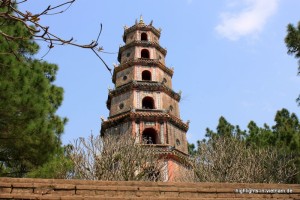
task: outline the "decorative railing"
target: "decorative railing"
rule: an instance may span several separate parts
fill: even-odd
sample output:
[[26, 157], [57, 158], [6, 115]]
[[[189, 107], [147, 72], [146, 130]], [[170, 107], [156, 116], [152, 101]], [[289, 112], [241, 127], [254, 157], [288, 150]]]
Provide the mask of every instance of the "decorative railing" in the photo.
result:
[[138, 108], [134, 110], [137, 112], [149, 112], [149, 111], [157, 113], [168, 113], [168, 110], [164, 109], [157, 109], [143, 108]]

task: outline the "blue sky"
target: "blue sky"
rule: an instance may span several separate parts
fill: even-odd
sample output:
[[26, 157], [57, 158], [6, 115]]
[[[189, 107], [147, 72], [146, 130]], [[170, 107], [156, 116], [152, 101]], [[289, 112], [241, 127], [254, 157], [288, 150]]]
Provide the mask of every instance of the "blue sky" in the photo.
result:
[[[186, 136], [191, 143], [204, 138], [206, 128], [214, 129], [217, 125], [219, 117], [223, 116], [231, 123], [245, 129], [251, 119], [261, 126], [265, 123], [272, 125], [276, 111], [284, 107], [300, 116], [299, 109], [295, 101], [299, 93], [300, 77], [297, 77], [297, 60], [286, 54], [287, 50], [284, 43], [284, 38], [286, 34], [286, 27], [288, 23], [296, 24], [300, 19], [299, 9], [300, 5], [300, 0], [220, 0], [216, 1], [184, 0], [144, 0], [140, 1], [130, 0], [125, 1], [119, 0], [100, 1], [96, 0], [77, 0], [66, 13], [58, 15], [48, 16], [42, 19], [40, 23], [50, 26], [50, 31], [67, 39], [72, 37], [79, 43], [88, 43], [96, 39], [100, 24], [103, 23], [103, 30], [99, 41], [104, 50], [116, 54], [102, 54], [103, 59], [113, 68], [113, 63], [117, 63], [117, 54], [119, 46], [123, 44], [122, 37], [124, 25], [132, 26], [142, 13], [145, 23], [150, 23], [151, 19], [155, 27], [162, 28], [160, 44], [168, 50], [166, 60], [167, 66], [174, 67], [173, 86], [174, 91], [182, 90], [182, 98], [180, 103], [181, 117], [184, 121], [191, 120], [190, 128]], [[79, 137], [87, 137], [91, 132], [98, 135], [101, 121], [100, 116], [107, 117], [108, 111], [105, 104], [109, 87], [113, 88], [110, 75], [101, 62], [91, 51], [69, 46], [55, 46], [44, 59], [59, 66], [56, 84], [63, 87], [65, 91], [63, 104], [58, 111], [59, 115], [70, 118], [62, 138], [64, 145]], [[55, 5], [58, 1], [51, 0], [33, 1], [22, 4], [21, 10], [29, 10], [33, 13], [41, 11], [50, 4]], [[41, 42], [42, 47], [37, 59], [48, 51]]]

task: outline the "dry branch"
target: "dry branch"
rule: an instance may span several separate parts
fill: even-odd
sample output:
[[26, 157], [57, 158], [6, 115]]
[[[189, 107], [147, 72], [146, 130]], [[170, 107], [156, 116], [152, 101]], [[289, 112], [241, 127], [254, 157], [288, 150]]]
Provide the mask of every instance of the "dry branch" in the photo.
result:
[[[111, 74], [111, 70], [99, 54], [104, 48], [100, 47], [98, 42], [101, 34], [102, 28], [102, 23], [99, 31], [96, 40], [92, 40], [89, 44], [81, 44], [74, 42], [74, 38], [64, 39], [55, 34], [50, 31], [50, 27], [44, 25], [40, 23], [40, 20], [43, 16], [60, 14], [68, 10], [76, 0], [66, 1], [58, 5], [54, 6], [50, 5], [41, 12], [39, 13], [32, 13], [29, 11], [21, 11], [17, 6], [21, 4], [25, 3], [29, 0], [16, 1], [18, 0], [0, 0], [0, 19], [4, 23], [0, 24], [0, 36], [2, 36], [8, 41], [30, 40], [32, 39], [42, 41], [48, 43], [49, 50], [46, 54], [56, 45], [69, 45], [92, 50], [105, 66]], [[3, 26], [9, 22], [18, 22], [24, 25], [28, 32], [29, 33], [27, 37], [6, 33], [1, 30], [1, 26]]]
[[93, 180], [127, 181], [131, 180], [136, 181], [158, 181], [164, 179], [163, 175], [160, 172], [163, 166], [163, 162], [160, 162], [154, 148], [150, 146], [147, 148], [135, 143], [134, 139], [129, 134], [123, 134], [119, 135], [108, 135], [104, 137], [96, 136], [91, 135], [88, 139], [80, 138], [74, 142], [70, 154], [71, 160], [73, 161], [75, 168], [75, 173], [78, 178]]
[[298, 172], [294, 162], [295, 158], [293, 155], [281, 152], [273, 148], [254, 148], [247, 146], [244, 142], [232, 137], [217, 137], [210, 140], [206, 143], [202, 142], [198, 148], [197, 154], [193, 160], [193, 168], [196, 181], [205, 182], [232, 182], [255, 183], [287, 183], [296, 176]]

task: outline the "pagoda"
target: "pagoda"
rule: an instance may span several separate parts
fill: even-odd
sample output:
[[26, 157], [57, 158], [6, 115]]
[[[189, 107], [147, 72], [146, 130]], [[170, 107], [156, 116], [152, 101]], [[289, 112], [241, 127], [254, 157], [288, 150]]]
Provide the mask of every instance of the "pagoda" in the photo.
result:
[[162, 29], [156, 29], [152, 24], [146, 25], [141, 17], [133, 26], [129, 27], [125, 26], [123, 37], [124, 45], [120, 46], [118, 56], [119, 65], [115, 65], [112, 80], [115, 85], [115, 89], [109, 89], [107, 104], [109, 111], [109, 116], [107, 120], [102, 120], [101, 129], [101, 135], [120, 133], [127, 133], [132, 135], [135, 139], [136, 144], [151, 145], [163, 156], [164, 167], [165, 181], [172, 181], [176, 177], [189, 168], [185, 161], [188, 156], [188, 149], [186, 135], [188, 128], [188, 123], [183, 122], [180, 117], [179, 102], [182, 94], [172, 90], [172, 83], [173, 69], [166, 66], [165, 61], [167, 50], [159, 45], [159, 40]]

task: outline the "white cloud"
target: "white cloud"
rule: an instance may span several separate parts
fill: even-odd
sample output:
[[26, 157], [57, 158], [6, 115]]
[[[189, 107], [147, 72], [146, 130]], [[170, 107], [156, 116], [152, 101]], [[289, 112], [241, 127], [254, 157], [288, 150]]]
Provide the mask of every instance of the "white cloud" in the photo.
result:
[[225, 12], [221, 13], [221, 20], [220, 24], [215, 27], [215, 30], [222, 36], [231, 40], [238, 40], [240, 37], [252, 35], [252, 36], [258, 34], [263, 28], [269, 18], [274, 15], [277, 9], [280, 0], [240, 0], [238, 1], [230, 0], [228, 4], [231, 8], [239, 6], [242, 6], [242, 10], [237, 12]]

